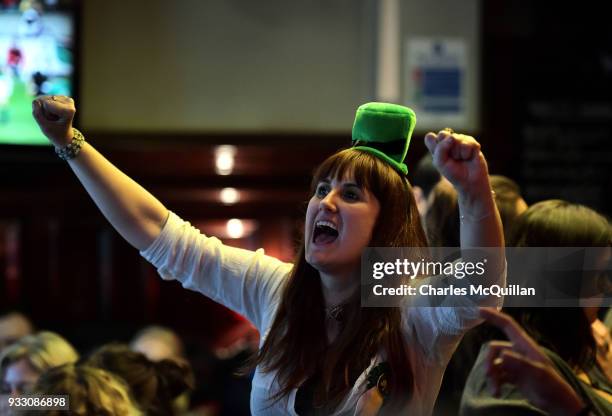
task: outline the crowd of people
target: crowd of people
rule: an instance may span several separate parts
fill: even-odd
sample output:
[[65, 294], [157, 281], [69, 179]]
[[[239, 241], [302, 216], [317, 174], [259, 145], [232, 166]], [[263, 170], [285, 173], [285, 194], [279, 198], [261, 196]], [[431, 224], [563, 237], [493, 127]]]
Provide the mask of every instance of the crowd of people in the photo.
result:
[[[460, 307], [415, 305], [406, 299], [397, 307], [362, 307], [360, 301], [361, 254], [366, 247], [413, 247], [420, 252], [435, 252], [439, 247], [486, 248], [491, 257], [480, 283], [504, 286], [514, 264], [506, 262], [505, 247], [612, 247], [612, 230], [609, 220], [586, 206], [559, 200], [540, 201], [528, 207], [515, 181], [489, 173], [486, 159], [477, 140], [447, 128], [424, 136], [429, 153], [416, 167], [410, 184], [405, 159], [417, 118], [410, 108], [392, 104], [369, 103], [357, 108], [350, 147], [331, 155], [314, 172], [301, 242], [293, 264], [267, 256], [261, 249], [254, 252], [225, 246], [215, 237], [203, 235], [108, 161], [72, 125], [76, 105], [70, 97], [46, 96], [33, 101], [33, 117], [113, 227], [155, 267], [164, 280], [178, 280], [185, 288], [197, 291], [246, 317], [262, 335], [258, 350], [245, 362], [244, 372], [252, 374], [250, 412], [256, 415], [439, 415], [612, 415], [612, 352], [609, 323], [605, 323], [603, 307], [503, 308], [503, 297], [466, 294]], [[9, 332], [0, 356], [1, 389], [10, 394], [69, 394], [72, 414], [80, 415], [160, 415], [189, 414], [189, 393], [194, 387], [194, 373], [182, 354], [179, 339], [160, 328], [146, 329], [129, 345], [109, 343], [81, 358], [65, 339], [51, 332], [35, 332], [23, 321]], [[609, 278], [604, 273], [596, 277], [604, 295], [609, 295]]]
[[[5, 345], [0, 352], [0, 392], [6, 396], [19, 397], [34, 393], [45, 395], [69, 395], [70, 410], [77, 415], [172, 415], [185, 414], [189, 407], [189, 394], [194, 388], [194, 376], [190, 365], [182, 354], [180, 341], [175, 333], [169, 329], [161, 327], [147, 327], [135, 336], [131, 344], [108, 343], [82, 357], [62, 335], [49, 331], [34, 331], [33, 326], [25, 316], [14, 311], [0, 317], [0, 338]], [[2, 411], [12, 410], [3, 402]]]

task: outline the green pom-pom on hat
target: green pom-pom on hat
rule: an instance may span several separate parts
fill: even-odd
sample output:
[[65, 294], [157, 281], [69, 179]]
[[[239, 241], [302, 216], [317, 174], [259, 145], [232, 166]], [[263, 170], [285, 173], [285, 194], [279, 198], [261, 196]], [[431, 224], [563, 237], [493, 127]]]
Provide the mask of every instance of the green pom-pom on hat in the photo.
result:
[[357, 110], [352, 132], [352, 145], [354, 149], [365, 151], [387, 162], [395, 169], [405, 175], [409, 172], [404, 162], [408, 149], [412, 133], [416, 124], [416, 117], [414, 111], [407, 107], [394, 104], [373, 102], [361, 105]]

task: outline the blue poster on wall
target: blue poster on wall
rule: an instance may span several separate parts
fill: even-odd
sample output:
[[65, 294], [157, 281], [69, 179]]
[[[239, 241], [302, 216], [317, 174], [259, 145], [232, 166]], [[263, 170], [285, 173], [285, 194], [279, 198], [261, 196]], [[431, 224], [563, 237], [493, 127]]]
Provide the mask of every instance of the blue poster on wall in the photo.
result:
[[407, 42], [405, 92], [405, 103], [417, 112], [420, 128], [438, 128], [442, 125], [448, 125], [457, 128], [463, 128], [467, 122], [466, 105], [466, 44], [462, 40], [454, 39], [412, 38]]

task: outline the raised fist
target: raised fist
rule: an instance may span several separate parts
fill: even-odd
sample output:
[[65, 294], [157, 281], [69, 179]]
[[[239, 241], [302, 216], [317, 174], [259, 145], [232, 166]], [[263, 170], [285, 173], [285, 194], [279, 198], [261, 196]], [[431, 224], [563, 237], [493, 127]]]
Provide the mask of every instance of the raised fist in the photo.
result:
[[425, 135], [425, 144], [432, 155], [434, 164], [441, 174], [445, 177], [452, 183], [459, 193], [467, 195], [473, 192], [479, 192], [483, 186], [488, 187], [488, 170], [486, 161], [480, 149], [480, 145], [473, 137], [456, 133], [449, 129], [445, 129], [437, 133], [430, 132]]
[[71, 142], [73, 137], [72, 124], [76, 110], [74, 101], [71, 97], [54, 95], [52, 96], [41, 96], [35, 99], [32, 103], [32, 110], [33, 116], [43, 133], [56, 147], [61, 148], [67, 145]]

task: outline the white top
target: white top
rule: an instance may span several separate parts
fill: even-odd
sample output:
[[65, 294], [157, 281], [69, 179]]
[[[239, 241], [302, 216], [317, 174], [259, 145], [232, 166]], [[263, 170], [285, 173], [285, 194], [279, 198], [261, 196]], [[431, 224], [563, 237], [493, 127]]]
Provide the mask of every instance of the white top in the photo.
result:
[[[225, 246], [216, 237], [208, 237], [173, 213], [171, 213], [159, 236], [141, 255], [155, 266], [163, 279], [168, 280], [176, 279], [186, 288], [199, 292], [244, 316], [256, 326], [262, 336], [260, 342], [261, 347], [273, 322], [281, 294], [282, 285], [292, 268], [292, 264], [265, 255], [263, 249], [252, 251]], [[478, 315], [478, 305], [501, 306], [501, 298], [473, 298], [465, 297], [465, 308], [437, 307], [402, 307], [402, 324], [415, 380], [413, 396], [406, 409], [407, 413], [413, 415], [431, 415], [445, 368], [463, 333], [480, 322]], [[268, 400], [278, 389], [278, 385], [273, 382], [275, 373], [263, 373], [258, 366], [253, 379], [250, 404], [252, 415], [276, 415], [283, 414], [296, 415], [294, 408], [296, 388], [286, 398], [274, 403]], [[382, 360], [379, 354], [358, 378], [350, 392], [333, 415], [352, 415], [360, 396], [366, 391], [366, 373]], [[505, 285], [505, 271], [495, 278], [500, 285]]]

